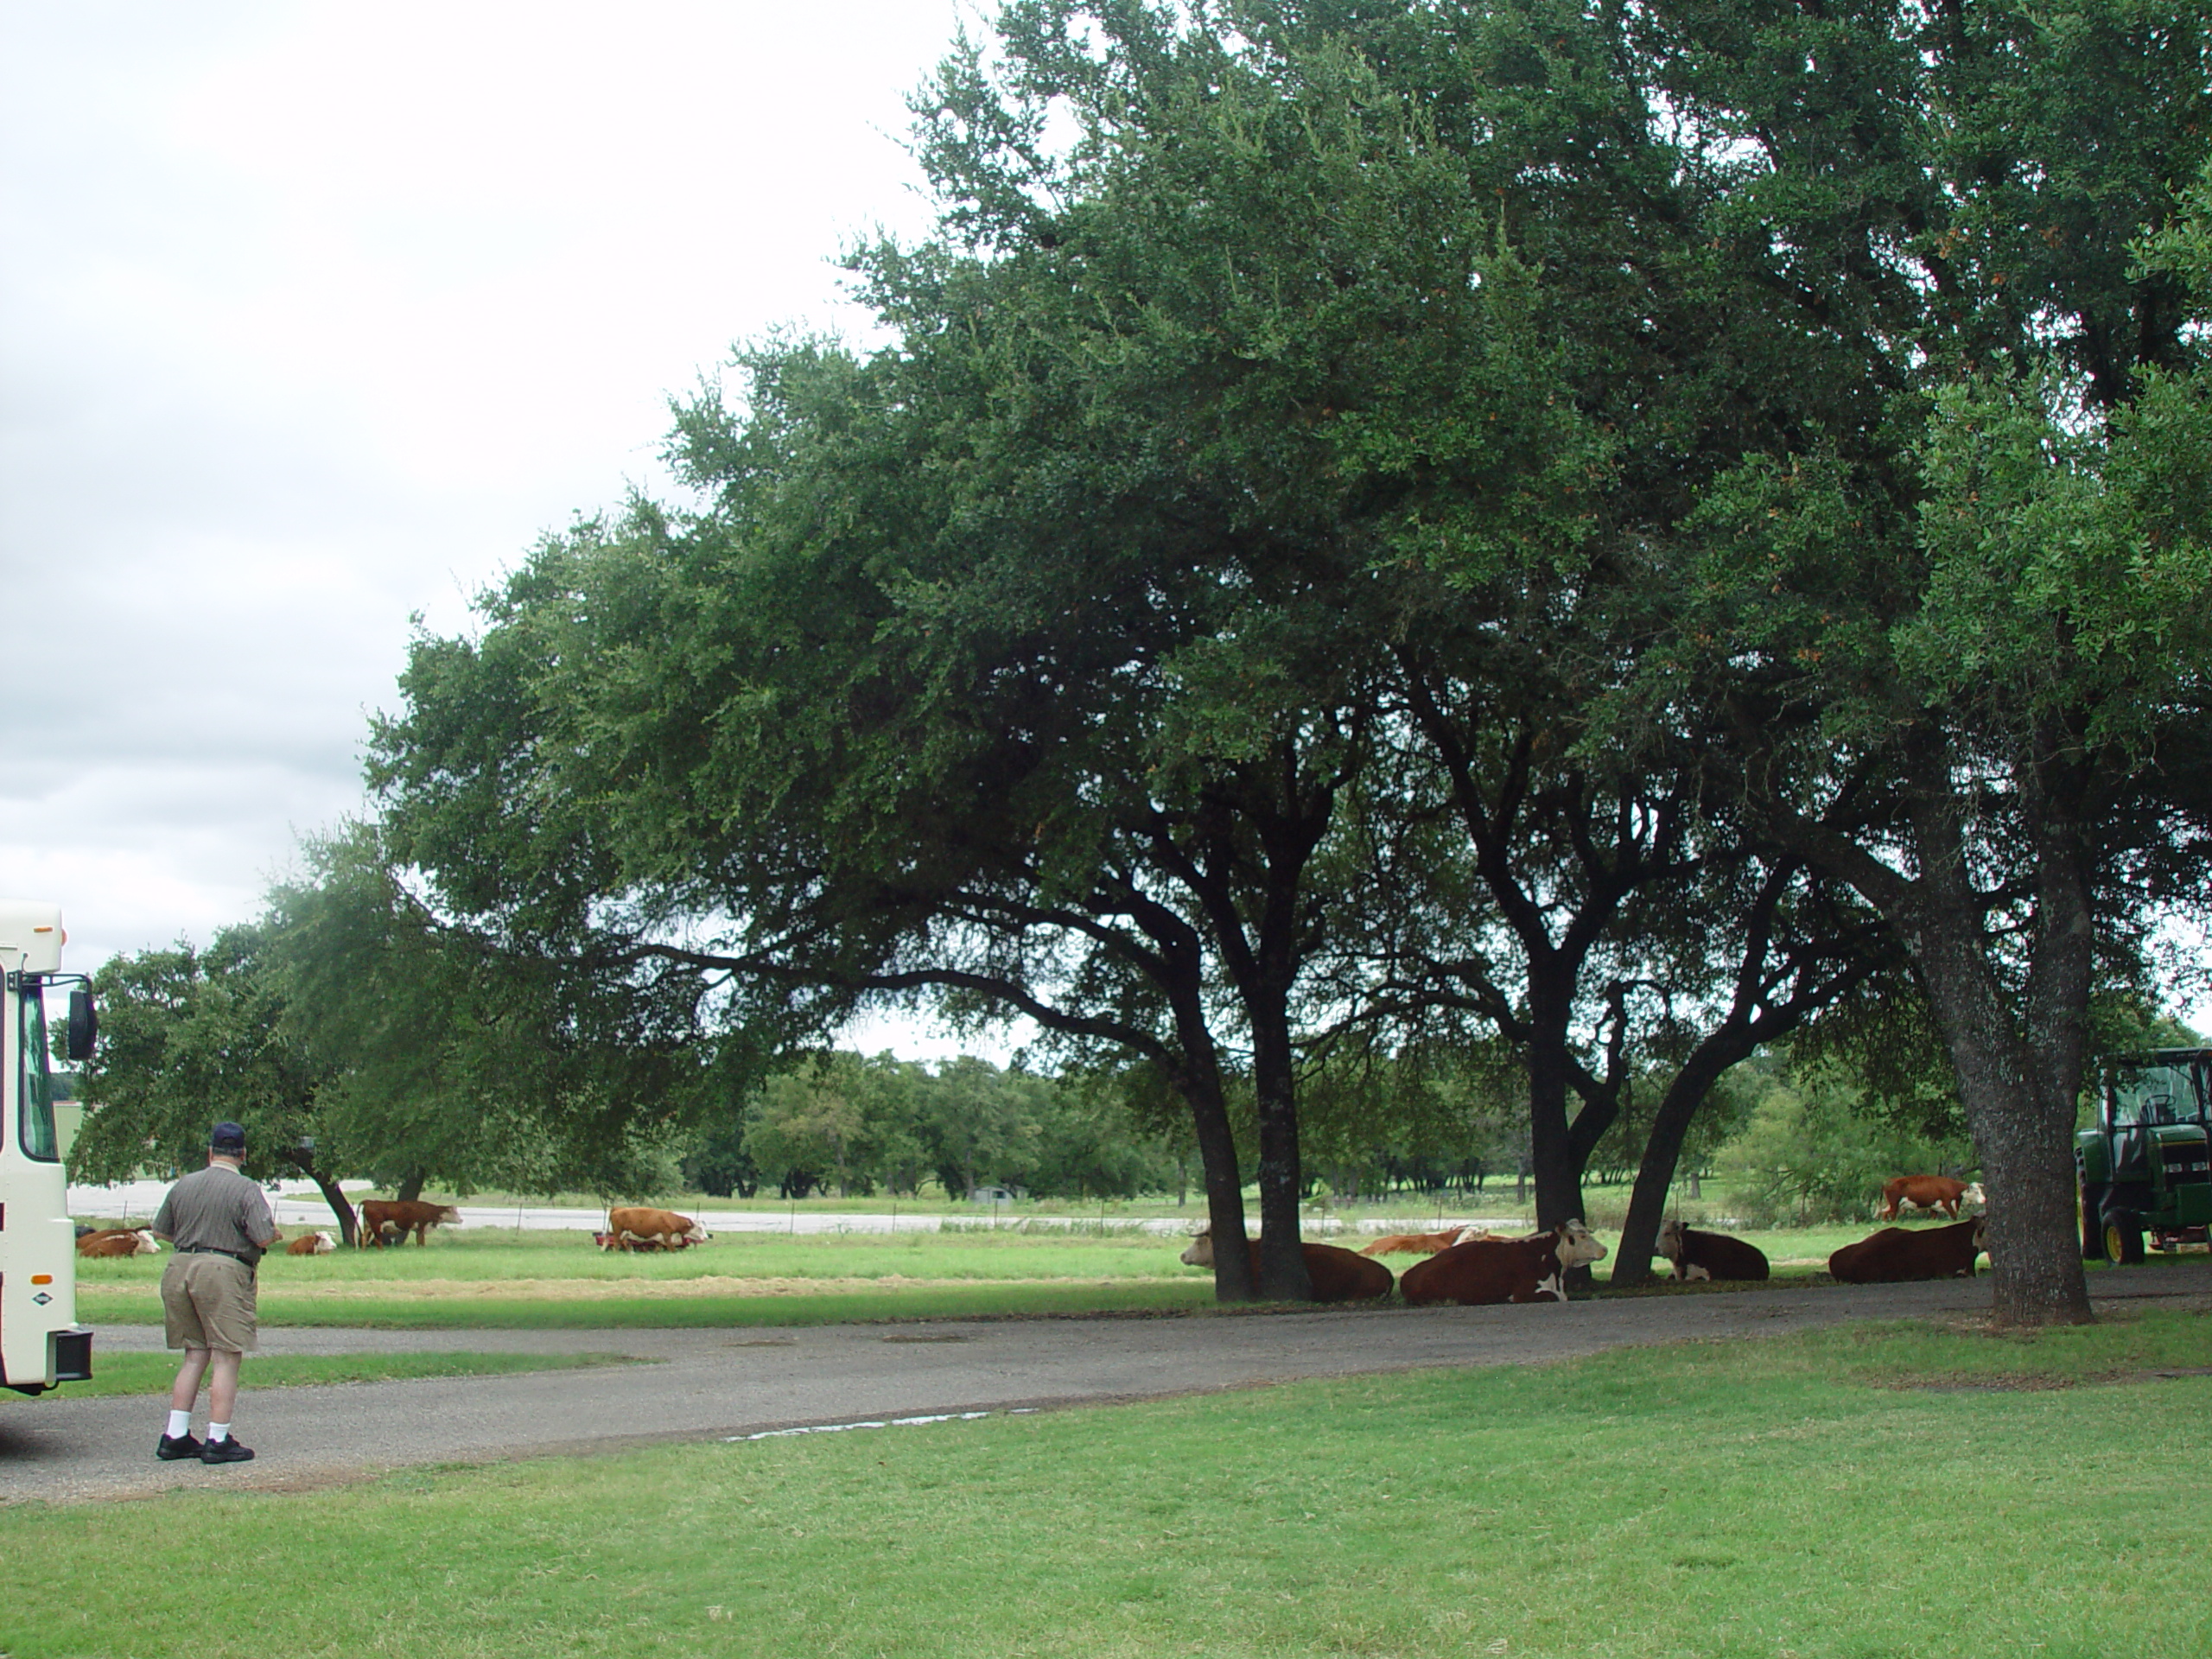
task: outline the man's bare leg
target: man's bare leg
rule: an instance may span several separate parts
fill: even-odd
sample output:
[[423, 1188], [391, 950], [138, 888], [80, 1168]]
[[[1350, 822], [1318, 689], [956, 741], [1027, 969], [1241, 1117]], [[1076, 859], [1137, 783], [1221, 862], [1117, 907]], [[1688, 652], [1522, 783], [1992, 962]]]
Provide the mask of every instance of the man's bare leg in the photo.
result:
[[213, 1351], [211, 1372], [208, 1381], [211, 1424], [228, 1424], [232, 1422], [238, 1392], [242, 1357], [238, 1351], [218, 1350]]
[[[194, 1408], [203, 1376], [209, 1365], [211, 1351], [188, 1347], [172, 1389], [171, 1406], [173, 1410], [189, 1412]], [[232, 1389], [234, 1398], [237, 1371], [235, 1356], [232, 1356]]]

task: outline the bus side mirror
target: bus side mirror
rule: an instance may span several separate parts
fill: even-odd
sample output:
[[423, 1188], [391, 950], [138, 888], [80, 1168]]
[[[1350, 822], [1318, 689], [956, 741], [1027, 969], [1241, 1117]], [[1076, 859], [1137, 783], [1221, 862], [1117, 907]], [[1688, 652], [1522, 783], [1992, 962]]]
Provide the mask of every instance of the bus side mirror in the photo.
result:
[[98, 1028], [97, 1013], [92, 994], [89, 987], [80, 987], [72, 989], [70, 996], [67, 1041], [67, 1055], [71, 1061], [83, 1061], [93, 1056]]

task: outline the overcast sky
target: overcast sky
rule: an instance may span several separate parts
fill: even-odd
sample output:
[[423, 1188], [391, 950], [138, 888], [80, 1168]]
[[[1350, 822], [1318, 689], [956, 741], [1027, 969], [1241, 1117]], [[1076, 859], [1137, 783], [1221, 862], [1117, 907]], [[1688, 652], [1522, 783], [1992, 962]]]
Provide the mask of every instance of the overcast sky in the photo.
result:
[[726, 362], [732, 343], [790, 321], [858, 333], [866, 319], [842, 306], [834, 255], [879, 226], [911, 232], [926, 223], [903, 106], [974, 10], [946, 0], [626, 0], [622, 5], [498, 1], [0, 0], [0, 541], [13, 659], [0, 737], [0, 890], [63, 905], [75, 968], [250, 918], [305, 834], [355, 810], [368, 711], [391, 704], [414, 613], [443, 632], [464, 625], [467, 596], [519, 560], [540, 532], [654, 483], [668, 398]]

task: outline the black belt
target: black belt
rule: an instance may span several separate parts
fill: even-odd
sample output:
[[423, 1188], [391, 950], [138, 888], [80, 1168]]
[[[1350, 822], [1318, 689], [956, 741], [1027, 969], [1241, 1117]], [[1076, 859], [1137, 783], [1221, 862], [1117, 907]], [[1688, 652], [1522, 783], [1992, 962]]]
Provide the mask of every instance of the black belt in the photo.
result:
[[252, 1260], [242, 1253], [210, 1246], [180, 1246], [176, 1247], [179, 1254], [212, 1254], [226, 1256], [250, 1267], [253, 1265]]

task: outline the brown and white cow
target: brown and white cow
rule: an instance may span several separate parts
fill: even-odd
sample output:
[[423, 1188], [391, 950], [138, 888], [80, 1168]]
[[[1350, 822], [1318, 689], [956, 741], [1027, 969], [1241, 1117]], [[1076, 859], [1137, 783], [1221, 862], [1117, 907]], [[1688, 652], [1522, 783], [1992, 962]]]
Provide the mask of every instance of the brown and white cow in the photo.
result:
[[76, 1238], [76, 1251], [80, 1257], [107, 1258], [158, 1254], [160, 1243], [149, 1230], [107, 1229], [86, 1234]]
[[[1367, 1300], [1388, 1295], [1394, 1281], [1389, 1268], [1362, 1254], [1334, 1246], [1303, 1242], [1301, 1249], [1316, 1302], [1333, 1303]], [[1210, 1222], [1203, 1224], [1179, 1259], [1184, 1264], [1211, 1269], [1217, 1264]], [[1260, 1273], [1260, 1241], [1248, 1240], [1253, 1277], [1256, 1286]]]
[[426, 1245], [428, 1228], [440, 1224], [461, 1224], [461, 1211], [454, 1206], [417, 1200], [403, 1201], [365, 1200], [359, 1209], [359, 1223], [357, 1237], [365, 1249], [403, 1243], [410, 1230], [419, 1246]]
[[614, 1249], [652, 1248], [675, 1249], [708, 1242], [712, 1235], [692, 1217], [668, 1210], [645, 1206], [621, 1206], [609, 1211], [607, 1231], [614, 1236]]
[[1544, 1297], [1564, 1301], [1563, 1271], [1603, 1259], [1608, 1250], [1579, 1218], [1524, 1239], [1477, 1238], [1452, 1247], [1407, 1269], [1400, 1280], [1400, 1292], [1409, 1304], [1457, 1303], [1465, 1305], [1532, 1302]]
[[1662, 1226], [1656, 1243], [1659, 1252], [1671, 1262], [1676, 1281], [1764, 1281], [1770, 1278], [1769, 1259], [1757, 1247], [1733, 1236], [1688, 1228], [1678, 1220], [1670, 1220]]
[[1896, 1177], [1885, 1183], [1880, 1220], [1893, 1221], [1898, 1217], [1901, 1205], [1906, 1202], [1923, 1210], [1940, 1211], [1955, 1221], [1961, 1202], [1984, 1202], [1980, 1184], [1969, 1184], [1949, 1177], [1933, 1175], [1914, 1175]]
[[1429, 1233], [1386, 1236], [1363, 1248], [1357, 1254], [1371, 1258], [1397, 1253], [1431, 1255], [1458, 1243], [1489, 1236], [1487, 1230], [1472, 1225]]
[[1924, 1230], [1888, 1227], [1833, 1253], [1828, 1261], [1828, 1272], [1840, 1282], [1859, 1284], [1897, 1282], [1955, 1276], [1974, 1277], [1979, 1256], [1986, 1247], [1987, 1218], [1982, 1216]]
[[331, 1253], [337, 1249], [336, 1238], [327, 1230], [316, 1230], [292, 1239], [286, 1244], [285, 1252], [288, 1255], [307, 1256]]

